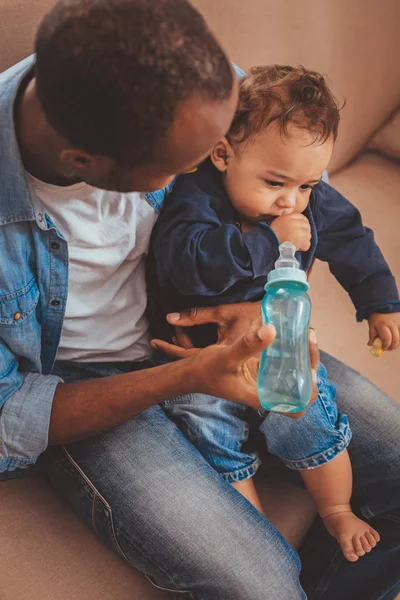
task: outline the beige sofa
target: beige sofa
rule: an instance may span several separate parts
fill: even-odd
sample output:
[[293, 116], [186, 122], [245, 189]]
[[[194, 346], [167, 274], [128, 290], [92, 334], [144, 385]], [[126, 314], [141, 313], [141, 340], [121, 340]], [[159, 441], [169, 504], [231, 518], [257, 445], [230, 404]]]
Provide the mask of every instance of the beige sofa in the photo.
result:
[[[397, 0], [304, 0], [300, 2], [287, 0], [195, 0], [235, 61], [243, 67], [267, 62], [301, 63], [328, 74], [338, 99], [346, 99], [339, 139], [331, 167], [332, 183], [362, 210], [366, 223], [372, 226], [395, 274], [400, 275], [400, 237], [397, 230], [400, 212], [400, 116], [382, 127], [398, 107], [400, 99], [400, 78], [398, 69], [400, 4]], [[154, 589], [146, 580], [103, 547], [93, 534], [82, 525], [64, 502], [39, 477], [0, 483], [0, 600], [152, 600], [171, 598], [169, 594]], [[321, 346], [365, 374], [388, 393], [400, 401], [400, 351], [378, 360], [371, 358], [366, 347], [367, 331], [365, 325], [356, 324], [352, 305], [324, 266], [317, 263], [312, 279], [313, 319]], [[52, 0], [0, 0], [0, 71], [31, 52], [35, 25]], [[267, 513], [293, 544], [298, 545], [315, 512], [309, 498], [298, 489], [263, 490]], [[366, 151], [367, 144], [374, 150]]]

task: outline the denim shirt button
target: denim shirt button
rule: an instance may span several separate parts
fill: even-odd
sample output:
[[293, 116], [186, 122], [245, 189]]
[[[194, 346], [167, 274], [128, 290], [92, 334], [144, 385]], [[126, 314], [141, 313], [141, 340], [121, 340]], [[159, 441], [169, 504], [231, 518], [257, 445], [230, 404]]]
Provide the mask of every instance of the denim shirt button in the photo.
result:
[[54, 345], [53, 344], [51, 340], [47, 339], [45, 340], [44, 341], [45, 345], [50, 346]]
[[61, 304], [60, 300], [56, 299], [55, 299], [51, 301], [51, 305], [54, 306], [59, 306]]
[[21, 319], [21, 315], [22, 316], [20, 312], [16, 312], [13, 316], [14, 320], [18, 321], [19, 320]]
[[51, 248], [55, 250], [59, 249], [60, 248], [60, 244], [57, 242], [52, 242], [51, 244]]

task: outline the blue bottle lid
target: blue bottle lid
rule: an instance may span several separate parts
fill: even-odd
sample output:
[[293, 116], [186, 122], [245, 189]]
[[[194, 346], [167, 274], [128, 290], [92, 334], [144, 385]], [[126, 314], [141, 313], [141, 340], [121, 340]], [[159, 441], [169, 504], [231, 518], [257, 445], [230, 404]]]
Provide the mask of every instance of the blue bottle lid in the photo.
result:
[[264, 289], [267, 291], [271, 285], [280, 282], [297, 282], [302, 284], [304, 291], [308, 291], [309, 287], [310, 287], [307, 281], [307, 277], [305, 272], [299, 268], [299, 263], [295, 257], [296, 247], [289, 241], [282, 243], [279, 247], [279, 251], [280, 255], [275, 264], [275, 269], [268, 274], [268, 279]]

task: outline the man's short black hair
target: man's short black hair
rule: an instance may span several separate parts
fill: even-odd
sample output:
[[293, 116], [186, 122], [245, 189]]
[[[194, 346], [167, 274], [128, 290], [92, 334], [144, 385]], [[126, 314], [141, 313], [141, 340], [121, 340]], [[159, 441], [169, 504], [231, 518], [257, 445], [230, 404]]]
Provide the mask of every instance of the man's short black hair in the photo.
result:
[[156, 143], [172, 124], [178, 105], [189, 98], [197, 96], [212, 101], [223, 100], [229, 97], [233, 86], [233, 76], [229, 62], [199, 13], [187, 0], [59, 0], [45, 17], [38, 30], [36, 41], [36, 83], [38, 97], [47, 119], [54, 129], [73, 145], [93, 154], [108, 156], [125, 165], [139, 165], [151, 159]]

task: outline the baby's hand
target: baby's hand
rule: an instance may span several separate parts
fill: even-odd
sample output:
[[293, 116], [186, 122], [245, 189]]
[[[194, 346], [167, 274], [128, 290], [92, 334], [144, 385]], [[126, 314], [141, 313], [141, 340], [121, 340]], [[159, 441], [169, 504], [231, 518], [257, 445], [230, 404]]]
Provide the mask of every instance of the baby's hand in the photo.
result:
[[291, 213], [291, 214], [278, 217], [272, 221], [271, 226], [278, 238], [280, 244], [286, 241], [289, 241], [293, 243], [299, 251], [306, 251], [310, 248], [311, 242], [311, 228], [308, 219], [303, 215], [299, 213]]
[[387, 314], [377, 313], [372, 313], [368, 319], [369, 325], [369, 338], [368, 345], [371, 346], [375, 338], [379, 337], [382, 343], [383, 350], [393, 350], [398, 348], [400, 344], [400, 313], [391, 313]]

